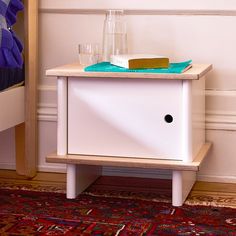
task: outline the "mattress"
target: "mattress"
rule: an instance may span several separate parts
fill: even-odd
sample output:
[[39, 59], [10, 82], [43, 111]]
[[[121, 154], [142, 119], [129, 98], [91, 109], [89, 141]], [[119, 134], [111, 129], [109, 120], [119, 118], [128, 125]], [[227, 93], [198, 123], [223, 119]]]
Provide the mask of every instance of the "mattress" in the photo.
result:
[[18, 68], [1, 68], [0, 66], [0, 91], [2, 91], [19, 85], [23, 85], [24, 83], [24, 69]]

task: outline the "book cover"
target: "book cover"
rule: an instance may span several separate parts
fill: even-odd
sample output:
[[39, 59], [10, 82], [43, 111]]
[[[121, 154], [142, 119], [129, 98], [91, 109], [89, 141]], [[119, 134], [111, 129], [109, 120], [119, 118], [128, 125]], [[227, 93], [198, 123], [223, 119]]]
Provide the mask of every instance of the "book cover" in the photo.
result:
[[168, 68], [169, 64], [169, 58], [163, 56], [148, 54], [121, 54], [119, 55], [113, 55], [112, 54], [110, 63], [117, 66], [123, 67], [129, 69], [142, 69], [161, 68]]

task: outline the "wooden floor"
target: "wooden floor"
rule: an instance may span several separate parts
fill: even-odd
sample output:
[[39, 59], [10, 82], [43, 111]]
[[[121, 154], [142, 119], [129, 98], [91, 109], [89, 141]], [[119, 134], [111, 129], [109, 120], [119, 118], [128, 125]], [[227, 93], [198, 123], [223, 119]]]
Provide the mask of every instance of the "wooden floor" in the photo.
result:
[[25, 189], [38, 189], [43, 190], [52, 189], [52, 191], [65, 192], [66, 188], [66, 174], [56, 173], [38, 172], [36, 176], [32, 179], [26, 178], [23, 176], [18, 175], [15, 171], [7, 170], [0, 170], [0, 187], [5, 187], [14, 188], [14, 186], [24, 186]]
[[[110, 190], [128, 192], [146, 193], [148, 195], [162, 194], [164, 196], [171, 197], [171, 181], [167, 180], [150, 179], [130, 177], [121, 177], [101, 176], [89, 189], [89, 191], [96, 191], [105, 192], [106, 190]], [[210, 205], [215, 206], [236, 207], [236, 184], [228, 183], [197, 182], [194, 186], [185, 203], [188, 204]], [[62, 192], [66, 192], [66, 175], [59, 173], [53, 173], [39, 172], [33, 179], [27, 179], [16, 174], [15, 171], [5, 170], [0, 170], [0, 187], [4, 187], [15, 188], [21, 186], [25, 189], [38, 189], [47, 191], [49, 189], [53, 191]]]

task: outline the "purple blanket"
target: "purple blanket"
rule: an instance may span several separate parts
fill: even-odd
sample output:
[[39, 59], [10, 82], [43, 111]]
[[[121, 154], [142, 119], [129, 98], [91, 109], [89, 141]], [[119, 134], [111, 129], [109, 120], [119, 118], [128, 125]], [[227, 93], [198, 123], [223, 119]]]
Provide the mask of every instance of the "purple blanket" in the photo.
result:
[[11, 27], [16, 22], [18, 10], [19, 11], [25, 9], [21, 0], [0, 0], [0, 68], [22, 68], [23, 64], [23, 61], [21, 53], [23, 48], [21, 43], [13, 31]]

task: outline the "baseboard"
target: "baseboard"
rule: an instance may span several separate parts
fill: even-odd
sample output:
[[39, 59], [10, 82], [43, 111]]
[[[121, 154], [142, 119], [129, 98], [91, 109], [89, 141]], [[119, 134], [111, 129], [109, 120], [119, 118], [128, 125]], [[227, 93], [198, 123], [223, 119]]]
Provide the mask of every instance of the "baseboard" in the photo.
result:
[[[119, 168], [107, 167], [103, 167], [103, 175], [112, 176], [121, 176], [132, 177], [151, 178], [169, 179], [173, 178], [172, 177], [171, 171], [163, 170], [142, 169], [137, 169], [136, 167], [135, 169], [129, 168]], [[207, 175], [203, 175], [197, 174], [197, 179], [198, 181], [209, 182], [231, 183], [236, 183], [236, 176], [223, 176]]]
[[[66, 166], [62, 164], [60, 165], [54, 164], [53, 166], [43, 165], [39, 165], [38, 167], [38, 171], [43, 172], [50, 172], [54, 173], [52, 172], [59, 173], [66, 173]], [[0, 161], [0, 169], [7, 170], [16, 170], [16, 165], [12, 163], [1, 163]]]
[[[172, 175], [171, 171], [146, 169], [140, 169], [134, 168], [136, 169], [128, 168], [119, 168], [107, 167], [103, 167], [103, 175], [112, 176], [119, 176], [132, 177], [151, 178], [167, 179], [171, 179]], [[209, 182], [229, 183], [236, 183], [236, 176], [223, 176], [207, 175], [203, 175], [197, 174], [197, 179], [198, 181]]]
[[[102, 174], [104, 176], [113, 176], [134, 177], [146, 178], [163, 179], [171, 179], [172, 175], [171, 171], [156, 170], [148, 169], [128, 168], [121, 168], [107, 167], [103, 167]], [[228, 183], [236, 183], [236, 176], [223, 176], [207, 175], [203, 175], [197, 174], [197, 181], [209, 182]], [[52, 167], [40, 166], [38, 171], [44, 172], [65, 173], [66, 173], [66, 168], [54, 166]], [[4, 168], [0, 163], [1, 169], [15, 169], [13, 168]]]
[[[103, 167], [102, 171], [102, 175], [109, 176], [120, 176], [133, 177], [152, 178], [167, 179], [171, 179], [171, 172], [169, 171], [157, 170], [149, 169], [131, 168], [127, 168]], [[38, 166], [38, 170], [42, 172], [51, 172], [62, 173], [66, 173], [66, 166], [62, 164], [60, 165], [56, 165], [56, 164], [52, 166], [42, 165]]]
[[61, 173], [66, 173], [66, 165], [62, 164], [55, 164], [52, 166], [51, 164], [50, 166], [46, 165], [39, 165], [38, 167], [38, 171], [43, 172]]
[[111, 176], [118, 176], [133, 177], [148, 178], [167, 179], [171, 179], [172, 177], [171, 171], [167, 171], [151, 169], [132, 168], [127, 168], [103, 167], [102, 175]]
[[16, 170], [16, 166], [14, 162], [14, 164], [12, 163], [1, 163], [0, 161], [0, 169], [9, 170]]
[[[166, 179], [170, 179], [172, 178], [171, 171], [155, 170], [150, 169], [126, 168], [125, 168], [103, 167], [102, 175], [107, 176], [115, 176], [134, 177], [147, 178]], [[198, 174], [197, 177], [197, 181], [209, 182], [228, 183], [236, 183], [236, 176], [224, 176], [206, 175], [202, 175]], [[47, 166], [41, 165], [38, 167], [38, 171], [43, 172], [62, 173], [66, 173], [66, 167], [62, 165], [58, 166]], [[0, 169], [9, 170], [15, 170], [16, 166], [13, 164], [4, 163], [0, 163]]]
[[197, 177], [197, 181], [210, 182], [226, 183], [236, 183], [236, 176], [223, 176], [207, 175], [202, 175], [198, 174]]

